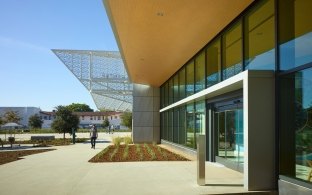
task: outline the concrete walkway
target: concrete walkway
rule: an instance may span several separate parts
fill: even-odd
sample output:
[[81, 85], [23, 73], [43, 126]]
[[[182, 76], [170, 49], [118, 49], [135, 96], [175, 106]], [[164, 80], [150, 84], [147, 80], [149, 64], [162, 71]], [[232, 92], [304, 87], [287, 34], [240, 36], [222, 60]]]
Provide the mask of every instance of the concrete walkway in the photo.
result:
[[243, 175], [220, 165], [206, 162], [206, 186], [198, 186], [196, 183], [196, 162], [192, 161], [186, 162], [140, 162], [118, 163], [89, 163], [88, 160], [110, 144], [108, 138], [95, 145], [97, 149], [91, 149], [90, 143], [56, 147], [58, 150], [27, 156], [22, 160], [6, 164], [0, 166], [0, 194], [9, 194], [7, 195], [21, 194], [25, 195], [44, 194], [110, 194], [114, 195], [123, 194], [182, 194], [213, 194], [236, 193], [242, 193], [246, 192], [243, 188]]

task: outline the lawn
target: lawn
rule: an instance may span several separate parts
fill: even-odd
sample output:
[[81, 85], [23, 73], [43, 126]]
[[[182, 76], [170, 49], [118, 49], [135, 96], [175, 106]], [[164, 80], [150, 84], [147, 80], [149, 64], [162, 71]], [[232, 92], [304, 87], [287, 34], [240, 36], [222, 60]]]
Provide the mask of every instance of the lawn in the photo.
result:
[[169, 151], [155, 144], [125, 144], [123, 145], [111, 145], [106, 148], [99, 153], [91, 159], [88, 161], [91, 162], [95, 163], [102, 162], [122, 162], [145, 161], [188, 161], [190, 160], [182, 156]]

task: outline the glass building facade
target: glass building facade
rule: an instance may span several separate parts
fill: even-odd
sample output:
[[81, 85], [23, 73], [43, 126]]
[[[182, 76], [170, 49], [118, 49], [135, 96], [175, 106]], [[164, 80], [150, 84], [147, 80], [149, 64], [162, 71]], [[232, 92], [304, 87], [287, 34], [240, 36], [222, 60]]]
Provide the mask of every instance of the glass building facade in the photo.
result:
[[[207, 134], [208, 121], [212, 121], [214, 129], [215, 156], [230, 161], [243, 165], [244, 147], [243, 115], [242, 100], [240, 95], [221, 101], [207, 99], [196, 102], [190, 101], [169, 109], [168, 106], [180, 101], [246, 70], [271, 70], [275, 72], [277, 104], [276, 111], [276, 123], [278, 171], [277, 175], [286, 180], [294, 181], [312, 189], [312, 27], [311, 0], [261, 0], [254, 3], [231, 23], [187, 62], [170, 78], [160, 87], [161, 95], [161, 139], [185, 146], [191, 149], [196, 149], [196, 134]], [[229, 105], [225, 102], [233, 102]]]

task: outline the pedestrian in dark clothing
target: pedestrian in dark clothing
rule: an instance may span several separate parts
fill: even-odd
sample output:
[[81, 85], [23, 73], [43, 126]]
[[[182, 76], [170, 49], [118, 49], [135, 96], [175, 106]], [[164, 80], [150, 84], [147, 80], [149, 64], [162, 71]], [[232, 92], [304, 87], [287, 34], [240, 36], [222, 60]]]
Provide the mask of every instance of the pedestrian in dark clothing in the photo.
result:
[[96, 140], [98, 136], [97, 129], [95, 125], [93, 124], [90, 130], [91, 145], [91, 148], [95, 149]]

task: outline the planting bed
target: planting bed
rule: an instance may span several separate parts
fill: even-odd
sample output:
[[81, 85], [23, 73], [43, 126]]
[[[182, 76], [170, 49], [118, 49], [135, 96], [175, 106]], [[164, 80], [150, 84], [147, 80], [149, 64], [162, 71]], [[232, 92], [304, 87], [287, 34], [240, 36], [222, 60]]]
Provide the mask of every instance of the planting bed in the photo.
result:
[[11, 162], [22, 159], [21, 157], [24, 156], [40, 153], [50, 151], [55, 149], [42, 149], [40, 150], [31, 150], [13, 151], [6, 151], [0, 152], [0, 165]]
[[132, 145], [134, 144], [128, 145], [122, 145], [118, 146], [114, 145], [111, 145], [106, 148], [91, 159], [90, 158], [89, 162], [121, 162], [142, 161], [188, 161], [188, 159], [182, 156], [169, 151], [156, 145], [148, 144], [138, 144]]

